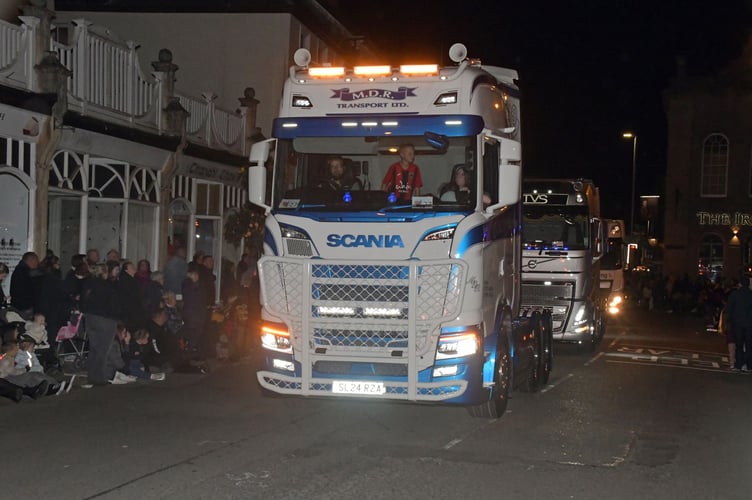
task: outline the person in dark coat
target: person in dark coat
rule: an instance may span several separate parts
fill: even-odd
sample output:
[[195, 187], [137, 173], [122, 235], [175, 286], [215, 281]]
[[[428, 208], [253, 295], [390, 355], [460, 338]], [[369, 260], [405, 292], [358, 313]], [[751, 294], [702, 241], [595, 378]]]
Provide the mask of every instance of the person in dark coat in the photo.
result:
[[183, 283], [182, 289], [183, 301], [183, 318], [184, 324], [181, 334], [191, 350], [198, 353], [198, 349], [202, 335], [206, 332], [207, 325], [206, 304], [207, 302], [205, 289], [199, 285], [199, 265], [191, 263], [188, 269], [187, 276]]
[[750, 276], [746, 274], [741, 278], [741, 286], [729, 295], [726, 311], [727, 316], [736, 345], [735, 363], [732, 369], [737, 370], [749, 371], [752, 370], [752, 291], [750, 288]]
[[117, 276], [119, 268], [117, 262], [110, 262], [102, 269], [95, 267], [96, 274], [85, 281], [81, 302], [82, 310], [85, 314], [85, 321], [87, 337], [89, 342], [89, 351], [87, 360], [88, 378], [89, 383], [96, 385], [104, 385], [115, 379], [116, 371], [124, 369], [124, 363], [116, 343], [117, 323], [123, 314], [117, 288]]
[[141, 287], [135, 277], [136, 271], [136, 267], [131, 261], [124, 261], [118, 279], [118, 292], [122, 307], [123, 314], [122, 318], [128, 330], [132, 332], [142, 328], [146, 324], [146, 319], [143, 310]]
[[47, 325], [48, 343], [53, 346], [57, 333], [61, 326], [65, 325], [69, 318], [73, 305], [64, 289], [59, 257], [53, 256], [46, 260], [46, 265], [42, 279], [38, 312], [45, 316]]
[[39, 264], [39, 259], [36, 253], [32, 252], [28, 252], [23, 255], [21, 260], [13, 271], [11, 278], [10, 294], [11, 298], [11, 306], [21, 311], [22, 315], [29, 318], [33, 315], [35, 308], [38, 306], [39, 298], [41, 275], [38, 270]]

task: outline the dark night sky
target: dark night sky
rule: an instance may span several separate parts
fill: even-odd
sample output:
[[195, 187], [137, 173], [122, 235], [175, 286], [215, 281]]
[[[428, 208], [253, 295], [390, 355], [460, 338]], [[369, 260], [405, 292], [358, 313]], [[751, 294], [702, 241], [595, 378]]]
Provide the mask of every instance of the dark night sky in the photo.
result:
[[[454, 41], [466, 44], [469, 56], [488, 64], [518, 69], [522, 94], [523, 161], [526, 176], [591, 177], [601, 186], [602, 212], [605, 217], [628, 218], [632, 170], [632, 142], [621, 138], [623, 130], [634, 130], [638, 136], [637, 171], [637, 194], [662, 194], [666, 160], [666, 120], [661, 97], [676, 69], [677, 55], [685, 58], [688, 75], [707, 75], [738, 58], [752, 30], [752, 0], [518, 0], [320, 0], [354, 35], [363, 35], [394, 64], [402, 62], [438, 62], [449, 64], [447, 49]], [[202, 11], [229, 12], [246, 10], [254, 0], [56, 0], [60, 7], [124, 10]], [[291, 2], [278, 0], [281, 7]]]
[[488, 64], [512, 67], [519, 71], [522, 94], [523, 159], [526, 176], [570, 176], [591, 177], [601, 186], [602, 212], [607, 217], [628, 218], [632, 168], [632, 142], [621, 138], [622, 130], [634, 130], [638, 136], [637, 169], [637, 195], [661, 193], [666, 160], [666, 121], [661, 96], [676, 70], [677, 55], [685, 57], [689, 75], [704, 75], [723, 66], [739, 56], [752, 26], [749, 15], [752, 2], [740, 0], [701, 2], [697, 0], [592, 0], [504, 2], [487, 0], [414, 2], [384, 0], [368, 2], [326, 1], [354, 33], [362, 34], [402, 62], [428, 60], [449, 63], [446, 53], [451, 44], [458, 41], [467, 45], [469, 56]]

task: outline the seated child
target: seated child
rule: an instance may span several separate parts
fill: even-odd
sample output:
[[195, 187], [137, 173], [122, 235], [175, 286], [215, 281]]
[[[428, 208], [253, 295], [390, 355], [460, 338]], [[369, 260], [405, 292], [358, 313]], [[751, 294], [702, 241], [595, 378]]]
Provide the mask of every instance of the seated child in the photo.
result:
[[150, 336], [148, 331], [144, 329], [139, 329], [131, 336], [124, 359], [126, 363], [126, 370], [129, 375], [142, 379], [161, 380], [165, 380], [165, 374], [156, 372], [151, 373], [145, 364], [144, 360], [150, 348]]
[[46, 317], [42, 314], [39, 313], [34, 315], [33, 320], [25, 323], [25, 333], [34, 339], [36, 343], [37, 349], [46, 349], [50, 347], [48, 341], [48, 336], [46, 328]]
[[8, 340], [3, 342], [2, 347], [2, 357], [0, 357], [0, 378], [10, 383], [22, 388], [23, 394], [35, 399], [47, 394], [50, 386], [43, 373], [27, 371], [26, 367], [16, 365], [15, 358], [19, 351], [19, 342], [16, 340]]
[[31, 372], [39, 374], [49, 383], [49, 389], [50, 393], [55, 392], [59, 394], [65, 389], [65, 383], [62, 379], [58, 380], [46, 373], [35, 352], [37, 344], [33, 338], [27, 334], [19, 335], [18, 341], [19, 349], [15, 358], [15, 362], [16, 366], [24, 367], [27, 372]]

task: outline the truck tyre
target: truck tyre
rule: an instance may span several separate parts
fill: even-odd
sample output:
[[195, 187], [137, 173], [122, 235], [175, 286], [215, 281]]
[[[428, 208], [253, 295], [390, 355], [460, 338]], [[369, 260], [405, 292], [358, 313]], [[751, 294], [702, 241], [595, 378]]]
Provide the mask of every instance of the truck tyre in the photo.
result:
[[544, 348], [543, 341], [543, 333], [541, 313], [537, 311], [533, 313], [530, 327], [532, 338], [536, 340], [532, 350], [533, 355], [530, 361], [530, 370], [527, 379], [522, 387], [525, 392], [537, 392], [541, 387], [543, 374], [544, 364], [543, 352]]
[[468, 412], [472, 417], [489, 418], [499, 418], [503, 416], [507, 409], [510, 392], [511, 380], [511, 359], [506, 339], [497, 350], [495, 366], [494, 383], [491, 392], [489, 400], [478, 405], [467, 408]]
[[546, 310], [541, 317], [541, 327], [542, 351], [543, 370], [541, 380], [542, 385], [546, 385], [548, 383], [553, 366], [553, 333], [552, 316], [550, 312]]

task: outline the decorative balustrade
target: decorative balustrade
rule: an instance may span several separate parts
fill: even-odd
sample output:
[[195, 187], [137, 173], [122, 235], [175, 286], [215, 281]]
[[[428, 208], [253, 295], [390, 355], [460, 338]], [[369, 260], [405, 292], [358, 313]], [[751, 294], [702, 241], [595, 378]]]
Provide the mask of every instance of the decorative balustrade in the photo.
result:
[[0, 20], [0, 81], [7, 81], [10, 85], [29, 89], [33, 84], [32, 60], [34, 52], [34, 35], [40, 21], [32, 17], [23, 16], [19, 18], [25, 22], [19, 26]]
[[[74, 32], [71, 46], [51, 39], [49, 49], [56, 53], [62, 65], [73, 73], [67, 84], [69, 96], [69, 108], [83, 114], [161, 133], [165, 131], [163, 116], [164, 97], [171, 88], [163, 73], [157, 72], [147, 75], [142, 71], [135, 42], [121, 43], [89, 30], [89, 23], [79, 19], [74, 21]], [[246, 122], [244, 113], [219, 108], [214, 102], [217, 96], [209, 92], [198, 98], [179, 92], [173, 92], [189, 115], [186, 124], [186, 136], [192, 142], [242, 155], [246, 154]], [[20, 27], [0, 20], [0, 84], [36, 91], [33, 75], [34, 36], [39, 24], [36, 18], [22, 15]]]

